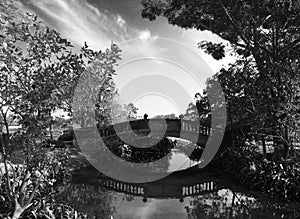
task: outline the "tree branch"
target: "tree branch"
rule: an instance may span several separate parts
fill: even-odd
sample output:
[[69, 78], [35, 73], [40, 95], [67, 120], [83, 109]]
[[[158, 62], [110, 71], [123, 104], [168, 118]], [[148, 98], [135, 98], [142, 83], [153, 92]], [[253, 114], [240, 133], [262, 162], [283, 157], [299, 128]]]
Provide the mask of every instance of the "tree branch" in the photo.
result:
[[228, 19], [229, 19], [233, 27], [237, 32], [240, 36], [242, 40], [246, 43], [247, 48], [250, 48], [250, 41], [248, 40], [247, 39], [244, 34], [240, 28], [240, 27], [237, 26], [235, 21], [228, 11], [226, 7], [224, 5], [222, 1], [223, 0], [219, 0], [219, 2]]
[[291, 43], [283, 48], [282, 49], [280, 52], [280, 54], [281, 54], [287, 51], [288, 50], [289, 50], [297, 46], [300, 46], [299, 42], [300, 44], [300, 38], [299, 38], [295, 40]]

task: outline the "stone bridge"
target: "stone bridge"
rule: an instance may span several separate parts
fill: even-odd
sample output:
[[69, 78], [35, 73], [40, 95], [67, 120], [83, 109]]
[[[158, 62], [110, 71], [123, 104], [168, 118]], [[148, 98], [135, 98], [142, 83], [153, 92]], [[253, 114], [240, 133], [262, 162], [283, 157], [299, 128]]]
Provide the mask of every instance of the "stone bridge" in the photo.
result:
[[99, 132], [102, 137], [109, 137], [125, 134], [133, 131], [136, 134], [140, 136], [144, 136], [150, 133], [154, 135], [159, 135], [163, 133], [163, 137], [173, 137], [188, 140], [200, 146], [204, 147], [212, 130], [211, 128], [198, 122], [178, 119], [152, 119], [148, 120], [143, 119], [139, 120], [136, 120], [119, 123], [105, 127], [98, 127]]

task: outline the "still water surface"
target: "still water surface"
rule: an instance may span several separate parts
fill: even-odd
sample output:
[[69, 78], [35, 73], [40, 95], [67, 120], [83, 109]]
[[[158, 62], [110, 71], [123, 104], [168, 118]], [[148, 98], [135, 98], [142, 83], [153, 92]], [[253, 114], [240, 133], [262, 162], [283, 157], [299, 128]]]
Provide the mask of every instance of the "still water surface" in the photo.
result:
[[65, 186], [61, 194], [58, 199], [71, 205], [80, 211], [88, 213], [89, 218], [110, 219], [194, 219], [200, 218], [207, 219], [215, 218], [260, 219], [286, 218], [293, 219], [300, 218], [300, 205], [297, 203], [285, 203], [273, 198], [266, 194], [245, 189], [228, 179], [223, 178], [212, 173], [197, 170], [191, 167], [197, 164], [197, 162], [190, 160], [187, 154], [177, 149], [172, 149], [172, 155], [168, 165], [168, 172], [181, 170], [159, 181], [143, 184], [136, 184], [124, 183], [110, 179], [99, 179], [99, 183], [77, 183], [71, 183]]

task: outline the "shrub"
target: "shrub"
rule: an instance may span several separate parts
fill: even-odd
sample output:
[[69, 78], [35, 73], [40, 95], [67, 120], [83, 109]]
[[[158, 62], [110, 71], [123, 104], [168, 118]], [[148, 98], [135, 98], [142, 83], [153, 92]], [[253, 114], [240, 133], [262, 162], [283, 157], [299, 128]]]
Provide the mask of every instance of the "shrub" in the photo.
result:
[[231, 176], [235, 180], [241, 184], [253, 189], [268, 192], [268, 193], [281, 199], [287, 200], [300, 201], [300, 170], [295, 162], [279, 162], [279, 163], [265, 159], [261, 154], [252, 150], [248, 147], [242, 147], [240, 148], [229, 148], [218, 154], [211, 167]]

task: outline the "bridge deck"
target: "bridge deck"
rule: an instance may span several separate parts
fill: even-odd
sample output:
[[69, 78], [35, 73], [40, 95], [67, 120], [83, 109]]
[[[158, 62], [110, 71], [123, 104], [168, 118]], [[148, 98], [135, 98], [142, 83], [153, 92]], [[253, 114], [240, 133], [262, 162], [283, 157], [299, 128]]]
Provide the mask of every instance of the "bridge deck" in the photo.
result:
[[[153, 119], [149, 120], [138, 120], [130, 121], [119, 123], [105, 127], [99, 127], [98, 130], [102, 138], [115, 137], [126, 134], [134, 134], [138, 137], [139, 136], [146, 136], [150, 134], [153, 135], [158, 135], [164, 137], [172, 137], [184, 139], [188, 140], [203, 147], [206, 145], [208, 138], [212, 132], [212, 130], [210, 127], [203, 125], [198, 122], [176, 119]], [[91, 128], [83, 128], [75, 131], [78, 132], [87, 132], [87, 136], [88, 138], [88, 133]]]

